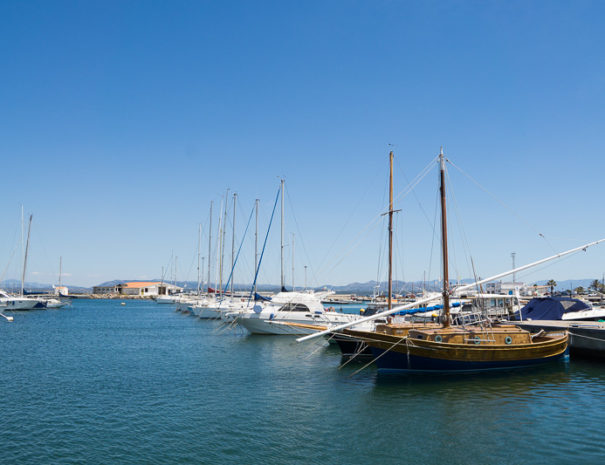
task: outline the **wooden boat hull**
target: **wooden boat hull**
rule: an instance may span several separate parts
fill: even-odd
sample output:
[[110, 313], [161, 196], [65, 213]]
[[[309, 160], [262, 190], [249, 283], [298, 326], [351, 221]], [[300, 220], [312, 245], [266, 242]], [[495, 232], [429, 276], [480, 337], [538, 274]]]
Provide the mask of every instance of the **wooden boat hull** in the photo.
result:
[[561, 359], [567, 355], [568, 336], [564, 335], [550, 338], [536, 342], [515, 347], [510, 347], [498, 345], [487, 346], [476, 346], [464, 344], [450, 344], [431, 341], [413, 340], [409, 338], [400, 339], [400, 342], [374, 341], [369, 343], [379, 370], [384, 371], [425, 372], [452, 372], [489, 370], [515, 368], [550, 362]]

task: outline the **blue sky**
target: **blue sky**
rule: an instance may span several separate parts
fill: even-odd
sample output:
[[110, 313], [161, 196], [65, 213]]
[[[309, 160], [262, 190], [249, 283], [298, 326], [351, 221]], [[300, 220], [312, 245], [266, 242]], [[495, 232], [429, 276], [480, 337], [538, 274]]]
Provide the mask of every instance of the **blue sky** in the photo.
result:
[[[0, 245], [0, 266], [6, 279], [19, 276], [20, 205], [34, 215], [28, 281], [55, 282], [61, 255], [68, 283], [88, 286], [110, 279], [157, 279], [172, 256], [178, 256], [177, 279], [196, 279], [197, 224], [204, 224], [203, 252], [206, 256], [209, 201], [218, 207], [227, 188], [238, 193], [235, 238], [240, 239], [255, 198], [261, 199], [260, 229], [264, 235], [280, 177], [286, 178], [286, 238], [295, 233], [295, 284], [302, 285], [307, 264], [309, 285], [338, 284], [384, 278], [384, 222], [373, 220], [386, 209], [388, 150], [396, 151], [395, 189], [399, 193], [444, 147], [447, 156], [484, 189], [450, 165], [452, 276], [471, 277], [467, 248], [479, 275], [487, 276], [508, 268], [514, 250], [520, 265], [605, 236], [605, 219], [602, 214], [605, 81], [603, 21], [605, 6], [600, 2], [409, 2], [379, 1], [263, 2], [141, 1], [123, 2], [5, 1], [0, 4], [1, 71], [0, 153], [3, 163]], [[408, 280], [439, 276], [438, 253], [432, 236], [437, 174], [433, 169], [413, 193], [398, 201], [396, 278]], [[605, 270], [604, 247], [522, 275], [525, 280], [600, 277]], [[279, 220], [271, 231], [260, 282], [279, 283]], [[253, 235], [247, 235], [235, 282], [250, 282], [253, 268]], [[290, 246], [287, 247], [287, 282], [291, 282]], [[226, 260], [230, 263], [231, 231], [227, 235]]]

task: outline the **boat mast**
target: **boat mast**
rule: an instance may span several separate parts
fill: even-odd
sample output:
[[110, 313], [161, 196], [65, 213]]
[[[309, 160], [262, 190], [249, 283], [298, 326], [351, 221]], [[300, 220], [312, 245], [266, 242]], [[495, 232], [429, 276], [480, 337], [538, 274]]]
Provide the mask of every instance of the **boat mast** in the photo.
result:
[[[23, 259], [25, 255], [24, 248], [24, 208], [22, 204], [21, 207], [21, 256]], [[20, 295], [23, 296], [24, 290], [24, 284], [22, 279], [21, 284]], [[23, 273], [24, 275], [24, 269], [23, 271], [22, 269]]]
[[62, 283], [62, 256], [60, 256], [60, 261], [59, 278], [59, 287], [61, 287]]
[[441, 202], [441, 216], [442, 238], [443, 277], [443, 289], [442, 293], [443, 297], [443, 327], [446, 328], [450, 326], [449, 284], [448, 263], [447, 234], [446, 204], [445, 185], [445, 164], [442, 146], [441, 148], [439, 157], [440, 167], [440, 180]]
[[211, 250], [212, 228], [212, 221], [213, 205], [213, 201], [210, 202], [209, 226], [209, 230], [208, 253], [208, 264], [207, 283], [208, 287], [210, 286], [211, 268]]
[[234, 270], [235, 243], [235, 234], [236, 212], [236, 205], [237, 193], [233, 193], [233, 207], [232, 242], [231, 266], [231, 274], [230, 289], [231, 297], [233, 297]]
[[219, 210], [219, 216], [217, 238], [216, 270], [217, 273], [215, 281], [215, 291], [220, 292], [222, 284], [221, 272], [222, 270], [221, 255], [222, 231], [222, 221], [223, 217], [222, 212], [223, 205], [222, 204], [222, 198]]
[[281, 290], [282, 292], [286, 291], [285, 287], [284, 274], [284, 179], [281, 179]]
[[292, 291], [294, 291], [294, 273], [295, 269], [294, 264], [294, 251], [295, 235], [296, 234], [292, 233], [292, 245], [291, 243], [292, 250], [291, 248], [292, 256]]
[[21, 285], [21, 296], [25, 295], [24, 294], [24, 283], [26, 271], [28, 253], [30, 238], [31, 227], [32, 219], [33, 215], [30, 215], [28, 229], [26, 246], [25, 248], [24, 261], [22, 274]]
[[227, 212], [228, 204], [228, 199], [229, 189], [227, 189], [225, 197], [225, 205], [223, 219], [223, 224], [221, 238], [221, 245], [220, 254], [221, 254], [220, 263], [219, 287], [222, 295], [222, 282], [223, 274], [224, 254], [226, 231]]
[[197, 264], [197, 294], [199, 297], [200, 293], [201, 284], [200, 271], [200, 263], [201, 249], [202, 227], [201, 223], [200, 222], [198, 229], [198, 243]]
[[390, 151], [390, 172], [389, 177], [390, 181], [389, 186], [389, 224], [388, 228], [389, 236], [389, 247], [388, 270], [388, 310], [392, 309], [392, 254], [393, 232], [393, 160], [394, 156], [392, 151]]
[[[255, 226], [255, 263], [254, 272], [256, 276], [256, 274], [258, 266], [258, 213], [259, 199], [255, 199], [255, 213], [256, 217]], [[254, 286], [254, 293], [256, 293], [256, 281], [255, 279]]]

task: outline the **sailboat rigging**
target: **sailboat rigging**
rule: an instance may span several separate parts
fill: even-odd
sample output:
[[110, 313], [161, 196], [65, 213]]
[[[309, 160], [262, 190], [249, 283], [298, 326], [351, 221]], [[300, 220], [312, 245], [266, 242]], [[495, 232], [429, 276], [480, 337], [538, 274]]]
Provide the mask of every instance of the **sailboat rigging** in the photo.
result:
[[[451, 293], [449, 283], [447, 245], [447, 222], [445, 196], [445, 161], [442, 149], [439, 156], [440, 177], [442, 249], [443, 267], [443, 286], [442, 290], [443, 308], [441, 326], [436, 328], [419, 328], [410, 330], [405, 334], [392, 334], [376, 331], [363, 334], [364, 340], [371, 348], [379, 369], [391, 371], [451, 371], [478, 370], [515, 367], [539, 363], [560, 358], [565, 355], [568, 341], [567, 334], [556, 333], [534, 334], [513, 325], [498, 324], [459, 326], [455, 327], [451, 326], [449, 297]], [[408, 305], [400, 306], [354, 322], [331, 328], [297, 340], [302, 341], [332, 332], [341, 331], [365, 321], [369, 321], [403, 310], [415, 312], [410, 308], [436, 300], [430, 297]], [[605, 238], [525, 266], [456, 289], [457, 293], [475, 286], [536, 265], [586, 248], [601, 243]], [[362, 332], [346, 331], [346, 334]]]

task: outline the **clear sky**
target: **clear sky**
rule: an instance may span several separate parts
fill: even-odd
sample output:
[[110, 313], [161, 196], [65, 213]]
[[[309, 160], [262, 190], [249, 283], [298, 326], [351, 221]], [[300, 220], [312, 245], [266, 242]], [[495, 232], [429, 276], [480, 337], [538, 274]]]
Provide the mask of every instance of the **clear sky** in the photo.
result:
[[[605, 236], [603, 207], [605, 115], [605, 3], [597, 1], [425, 1], [238, 1], [8, 1], [0, 2], [0, 155], [2, 160], [0, 254], [2, 279], [20, 276], [20, 206], [34, 215], [27, 281], [56, 282], [60, 255], [67, 283], [88, 286], [111, 279], [156, 279], [177, 255], [177, 279], [196, 279], [197, 224], [204, 224], [202, 253], [207, 256], [208, 205], [213, 201], [216, 213], [227, 188], [238, 193], [235, 239], [239, 242], [255, 199], [260, 199], [259, 229], [264, 236], [280, 178], [286, 179], [286, 280], [291, 283], [291, 236], [294, 232], [295, 284], [302, 285], [307, 264], [309, 285], [338, 284], [384, 278], [385, 221], [376, 217], [387, 208], [388, 150], [395, 150], [395, 189], [398, 194], [438, 154], [441, 144], [450, 160], [452, 277], [471, 277], [469, 250], [478, 274], [485, 277], [509, 268], [513, 250], [520, 265]], [[439, 276], [438, 250], [433, 240], [437, 172], [434, 168], [412, 193], [397, 200], [396, 243], [397, 279], [417, 280]], [[521, 277], [526, 280], [600, 277], [605, 270], [605, 245]], [[279, 283], [279, 215], [270, 234], [259, 282]], [[235, 282], [252, 281], [254, 220], [244, 245]], [[229, 218], [225, 256], [230, 265], [231, 222]]]

